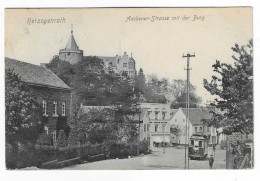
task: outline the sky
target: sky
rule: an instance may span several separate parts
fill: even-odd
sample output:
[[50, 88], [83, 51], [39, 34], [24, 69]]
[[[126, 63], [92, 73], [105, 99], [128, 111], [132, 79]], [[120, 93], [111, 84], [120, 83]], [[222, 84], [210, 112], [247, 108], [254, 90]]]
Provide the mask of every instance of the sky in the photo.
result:
[[[156, 74], [159, 78], [165, 77], [170, 80], [177, 79], [186, 79], [186, 74], [185, 69], [187, 60], [181, 56], [188, 53], [195, 53], [195, 57], [191, 58], [190, 65], [192, 69], [190, 73], [191, 79], [191, 83], [197, 87], [197, 94], [202, 97], [202, 103], [215, 99], [203, 87], [203, 78], [210, 79], [213, 74], [212, 66], [217, 59], [224, 63], [233, 63], [231, 47], [237, 43], [244, 46], [253, 36], [253, 28], [252, 9], [247, 7], [241, 7], [239, 8], [103, 8], [69, 9], [5, 9], [5, 56], [29, 63], [37, 64], [49, 62], [54, 55], [58, 55], [59, 49], [65, 48], [67, 42], [69, 38], [72, 24], [73, 24], [73, 33], [79, 48], [84, 51], [84, 56], [113, 56], [125, 52], [129, 55], [132, 53], [136, 63], [136, 70], [143, 69], [145, 74]], [[66, 19], [61, 23], [28, 23], [28, 18], [35, 19]], [[149, 18], [151, 19], [137, 21], [136, 18]]]

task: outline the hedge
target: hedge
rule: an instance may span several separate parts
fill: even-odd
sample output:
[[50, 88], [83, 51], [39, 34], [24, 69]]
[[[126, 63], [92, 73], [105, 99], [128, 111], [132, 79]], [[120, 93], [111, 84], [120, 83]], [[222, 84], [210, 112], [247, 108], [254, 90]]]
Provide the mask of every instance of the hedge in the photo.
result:
[[[74, 146], [58, 147], [43, 145], [36, 145], [35, 148], [38, 154], [38, 160], [42, 165], [44, 162], [46, 167], [46, 162], [50, 162], [48, 167], [58, 167], [54, 164], [68, 160], [72, 161], [68, 163], [64, 162], [65, 165], [71, 163], [78, 162], [73, 158], [80, 158], [80, 161], [93, 161], [105, 159], [122, 158], [126, 158], [129, 156], [136, 156], [137, 154], [138, 143], [131, 143], [133, 144], [124, 143], [108, 142], [105, 144], [89, 145], [89, 144]], [[143, 154], [147, 153], [148, 149], [148, 142], [139, 142], [139, 154]]]

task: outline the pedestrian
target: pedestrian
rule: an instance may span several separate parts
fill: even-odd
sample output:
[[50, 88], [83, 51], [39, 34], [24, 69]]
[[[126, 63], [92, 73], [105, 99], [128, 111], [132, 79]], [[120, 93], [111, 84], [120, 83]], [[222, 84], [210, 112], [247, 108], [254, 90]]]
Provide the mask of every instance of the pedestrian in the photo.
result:
[[214, 161], [213, 155], [210, 155], [209, 162], [210, 169], [212, 169], [212, 168]]

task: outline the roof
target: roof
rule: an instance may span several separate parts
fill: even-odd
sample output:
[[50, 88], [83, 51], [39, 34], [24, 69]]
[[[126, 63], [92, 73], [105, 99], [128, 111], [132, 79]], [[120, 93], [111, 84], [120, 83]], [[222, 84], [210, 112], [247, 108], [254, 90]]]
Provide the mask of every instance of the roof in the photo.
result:
[[[202, 120], [207, 120], [212, 118], [212, 114], [210, 113], [208, 109], [194, 108], [190, 108], [190, 119], [189, 119], [191, 123], [192, 124], [194, 125], [199, 124], [203, 124]], [[184, 113], [186, 117], [187, 115], [186, 108], [182, 108], [183, 113]]]
[[12, 59], [5, 57], [5, 69], [13, 69], [14, 73], [19, 75], [21, 78], [21, 80], [27, 83], [32, 84], [50, 87], [52, 88], [71, 89], [68, 85], [63, 82], [59, 77], [50, 70], [41, 65], [36, 65]]
[[114, 107], [112, 106], [82, 106], [81, 108], [84, 113], [87, 113], [91, 111], [92, 110], [100, 110], [98, 111], [106, 109], [111, 109]]
[[67, 50], [78, 50], [78, 47], [75, 40], [73, 35], [73, 31], [71, 31], [71, 34], [69, 39], [65, 48]]
[[170, 109], [170, 113], [171, 115], [170, 119], [177, 113], [178, 109]]
[[98, 58], [102, 59], [104, 63], [105, 63], [107, 60], [109, 65], [110, 64], [110, 62], [112, 67], [116, 67], [117, 65], [117, 60], [120, 58], [118, 56], [112, 57], [102, 56], [98, 56]]

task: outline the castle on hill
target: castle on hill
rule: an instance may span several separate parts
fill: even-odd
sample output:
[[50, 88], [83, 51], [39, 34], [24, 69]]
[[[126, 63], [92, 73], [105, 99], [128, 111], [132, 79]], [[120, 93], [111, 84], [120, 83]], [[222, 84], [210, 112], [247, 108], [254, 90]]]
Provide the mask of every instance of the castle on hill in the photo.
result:
[[[132, 53], [130, 58], [125, 51], [122, 56], [121, 56], [116, 55], [112, 57], [106, 56], [96, 56], [99, 58], [103, 61], [106, 70], [107, 69], [111, 68], [110, 69], [114, 70], [115, 73], [121, 74], [125, 74], [133, 78], [136, 74], [135, 64], [135, 60], [132, 56]], [[71, 34], [65, 48], [59, 50], [59, 58], [60, 60], [67, 61], [72, 64], [76, 64], [78, 62], [83, 59], [84, 54], [83, 50], [79, 49], [79, 47], [77, 44], [73, 35], [73, 30], [71, 30]]]

